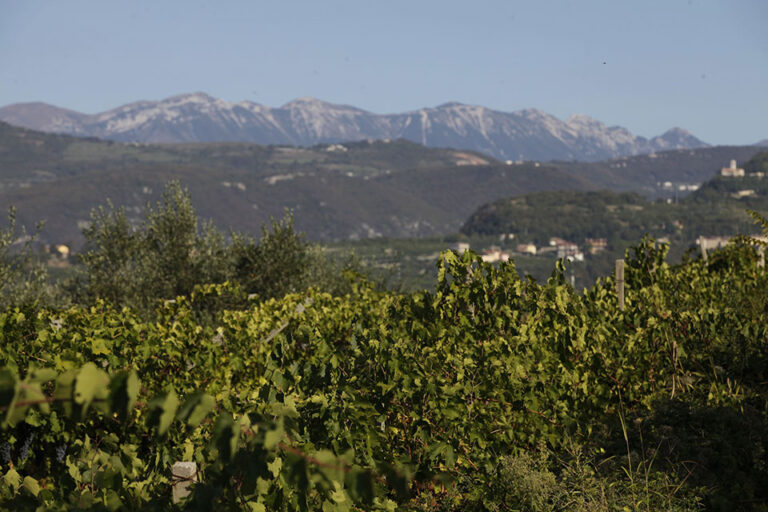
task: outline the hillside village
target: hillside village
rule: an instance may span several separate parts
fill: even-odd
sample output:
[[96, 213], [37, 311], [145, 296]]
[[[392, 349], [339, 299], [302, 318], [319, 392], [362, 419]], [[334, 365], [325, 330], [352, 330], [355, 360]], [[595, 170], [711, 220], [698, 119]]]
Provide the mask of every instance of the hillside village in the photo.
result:
[[[592, 255], [598, 254], [606, 250], [608, 243], [607, 238], [585, 238], [582, 245], [557, 237], [552, 237], [547, 245], [537, 247], [534, 243], [520, 243], [514, 244], [515, 235], [511, 233], [498, 235], [500, 242], [506, 242], [514, 249], [504, 249], [497, 245], [491, 245], [479, 250], [483, 261], [491, 263], [508, 261], [511, 256], [539, 256], [550, 255], [558, 259], [563, 258], [569, 261], [584, 262], [585, 254]], [[450, 248], [460, 253], [471, 249], [470, 242], [458, 242]]]
[[[571, 263], [571, 280], [574, 272], [579, 283], [588, 283], [597, 276], [609, 272], [614, 259], [622, 257], [625, 249], [648, 233], [658, 242], [670, 244], [670, 261], [678, 260], [685, 251], [706, 253], [726, 245], [739, 234], [755, 234], [755, 227], [745, 210], [765, 210], [768, 196], [768, 182], [763, 182], [764, 164], [759, 156], [740, 167], [735, 160], [725, 167], [713, 166], [714, 177], [690, 188], [689, 193], [675, 201], [664, 199], [650, 201], [637, 195], [606, 192], [539, 192], [496, 201], [483, 206], [472, 215], [457, 237], [402, 240], [384, 239], [357, 243], [353, 246], [384, 271], [404, 276], [430, 276], [441, 250], [451, 249], [461, 253], [472, 249], [486, 262], [495, 263], [513, 260], [521, 273], [530, 273], [538, 279], [545, 279], [551, 272], [553, 260], [562, 258]], [[421, 277], [414, 282], [425, 282]]]

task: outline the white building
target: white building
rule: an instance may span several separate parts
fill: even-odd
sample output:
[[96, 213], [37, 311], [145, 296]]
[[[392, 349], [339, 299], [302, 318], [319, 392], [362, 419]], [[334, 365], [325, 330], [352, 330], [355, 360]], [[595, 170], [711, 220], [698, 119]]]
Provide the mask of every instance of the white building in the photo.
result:
[[700, 246], [704, 250], [718, 248], [727, 246], [730, 241], [733, 237], [731, 236], [699, 236], [696, 241], [696, 244]]
[[735, 159], [730, 160], [730, 166], [726, 168], [721, 168], [721, 176], [730, 177], [743, 177], [745, 174], [745, 169], [737, 167], [737, 163]]
[[[559, 244], [557, 246], [557, 258], [566, 258], [575, 257], [575, 255], [580, 253], [578, 245], [570, 242]], [[583, 253], [581, 258], [583, 261]]]
[[509, 260], [509, 255], [507, 252], [503, 252], [500, 248], [495, 246], [491, 246], [490, 248], [483, 251], [482, 261], [491, 263], [501, 261], [505, 262]]

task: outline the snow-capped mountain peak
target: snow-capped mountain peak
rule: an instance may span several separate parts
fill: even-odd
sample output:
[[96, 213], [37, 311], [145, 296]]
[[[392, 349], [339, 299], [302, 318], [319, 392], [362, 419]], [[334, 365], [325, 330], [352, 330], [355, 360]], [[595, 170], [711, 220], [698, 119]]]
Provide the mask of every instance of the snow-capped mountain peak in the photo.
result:
[[215, 98], [203, 92], [176, 95], [159, 101], [138, 101], [99, 114], [87, 115], [40, 103], [17, 104], [0, 108], [0, 120], [38, 130], [92, 136], [120, 141], [153, 142], [244, 141], [266, 144], [306, 145], [367, 139], [389, 139], [404, 138], [427, 145], [480, 151], [501, 159], [554, 160], [593, 160], [651, 152], [662, 149], [701, 147], [706, 145], [685, 130], [674, 128], [650, 140], [636, 136], [623, 127], [607, 127], [604, 123], [583, 114], [572, 115], [565, 121], [537, 109], [530, 108], [513, 112], [501, 112], [477, 105], [449, 102], [437, 106], [399, 114], [379, 115], [347, 105], [332, 104], [312, 97], [301, 97], [275, 108], [247, 101], [234, 103]]

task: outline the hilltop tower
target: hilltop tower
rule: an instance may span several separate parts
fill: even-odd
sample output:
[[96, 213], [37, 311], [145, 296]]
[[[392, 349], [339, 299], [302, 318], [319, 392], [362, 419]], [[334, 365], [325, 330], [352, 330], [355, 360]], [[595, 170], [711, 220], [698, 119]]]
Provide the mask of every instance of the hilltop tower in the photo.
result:
[[725, 167], [721, 169], [721, 176], [734, 177], [744, 177], [746, 171], [742, 168], [738, 168], [736, 160], [732, 159], [729, 167]]

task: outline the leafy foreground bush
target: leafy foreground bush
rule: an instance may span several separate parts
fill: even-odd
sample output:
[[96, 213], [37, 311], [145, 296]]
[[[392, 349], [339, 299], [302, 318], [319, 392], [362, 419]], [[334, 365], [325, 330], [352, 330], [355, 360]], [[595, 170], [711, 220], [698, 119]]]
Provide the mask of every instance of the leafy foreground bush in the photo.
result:
[[712, 255], [707, 263], [693, 260], [672, 268], [664, 262], [666, 249], [646, 240], [627, 254], [626, 310], [618, 309], [613, 277], [602, 279], [582, 295], [567, 285], [560, 266], [545, 285], [519, 279], [512, 263], [491, 267], [474, 254], [443, 253], [435, 292], [396, 296], [358, 284], [344, 297], [311, 290], [223, 312], [203, 324], [198, 321], [199, 306], [225, 293], [228, 285], [197, 286], [190, 294], [159, 306], [152, 322], [99, 300], [90, 307], [40, 311], [33, 316], [14, 309], [0, 314], [0, 407], [4, 415], [0, 440], [0, 497], [4, 507], [18, 509], [171, 509], [172, 462], [196, 461], [201, 482], [180, 506], [196, 509], [291, 510], [692, 510], [767, 510], [768, 384], [768, 277], [750, 247], [736, 245]]

